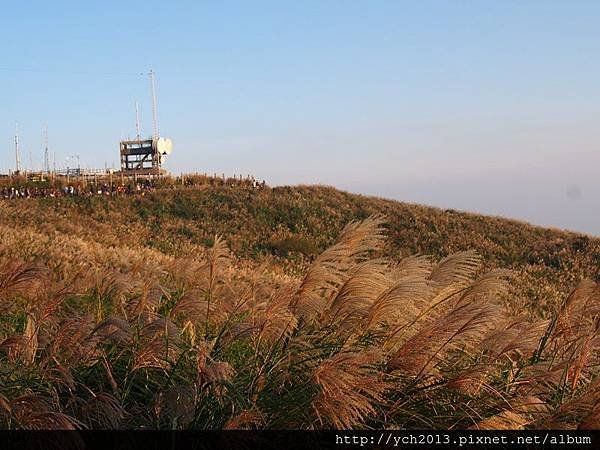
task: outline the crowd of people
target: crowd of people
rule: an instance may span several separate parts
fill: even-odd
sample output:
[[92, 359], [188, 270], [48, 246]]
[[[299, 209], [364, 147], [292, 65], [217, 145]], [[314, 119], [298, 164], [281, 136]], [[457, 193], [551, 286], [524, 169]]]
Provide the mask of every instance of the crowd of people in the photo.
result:
[[157, 189], [164, 189], [175, 188], [176, 186], [193, 187], [205, 185], [216, 185], [236, 187], [251, 187], [258, 190], [266, 187], [266, 181], [260, 182], [252, 177], [244, 178], [238, 178], [210, 177], [198, 175], [193, 175], [177, 179], [149, 179], [122, 181], [120, 183], [106, 182], [68, 183], [52, 187], [30, 184], [0, 187], [0, 198], [6, 199], [52, 197], [71, 197], [75, 196], [86, 197], [99, 195], [107, 196], [139, 194], [143, 195], [147, 192], [151, 192]]
[[96, 183], [85, 185], [68, 184], [61, 187], [40, 187], [36, 186], [30, 187], [26, 186], [22, 187], [5, 187], [0, 190], [1, 197], [5, 199], [28, 198], [51, 197], [91, 196], [98, 195], [111, 196], [123, 194], [145, 193], [156, 189], [155, 183], [151, 180], [144, 180], [141, 182], [122, 184]]

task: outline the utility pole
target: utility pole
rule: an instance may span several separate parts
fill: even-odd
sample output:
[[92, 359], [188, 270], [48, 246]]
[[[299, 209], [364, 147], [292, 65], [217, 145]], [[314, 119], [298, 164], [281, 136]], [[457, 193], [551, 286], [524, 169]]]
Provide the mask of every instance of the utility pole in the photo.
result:
[[150, 85], [151, 89], [152, 107], [153, 133], [152, 138], [157, 140], [159, 137], [159, 131], [157, 115], [157, 106], [155, 86], [155, 79], [154, 75], [155, 75], [154, 71], [151, 69], [149, 73]]
[[18, 123], [16, 123], [15, 126], [15, 151], [16, 169], [16, 173], [19, 174], [21, 169], [20, 158], [19, 140]]

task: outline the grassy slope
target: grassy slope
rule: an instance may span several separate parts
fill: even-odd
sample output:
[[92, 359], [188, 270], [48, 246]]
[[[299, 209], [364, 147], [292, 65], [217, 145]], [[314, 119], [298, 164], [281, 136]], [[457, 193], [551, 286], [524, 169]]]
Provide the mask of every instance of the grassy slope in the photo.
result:
[[257, 192], [250, 189], [206, 186], [200, 189], [163, 191], [141, 197], [24, 200], [17, 202], [3, 202], [0, 211], [0, 224], [22, 232], [42, 233], [47, 236], [68, 236], [109, 247], [147, 247], [169, 254], [189, 254], [198, 251], [198, 247], [210, 244], [215, 234], [223, 235], [236, 255], [243, 259], [272, 260], [292, 271], [303, 266], [311, 257], [331, 244], [348, 221], [379, 213], [386, 215], [390, 239], [385, 253], [395, 258], [417, 253], [441, 256], [463, 250], [474, 249], [483, 255], [488, 268], [502, 267], [515, 269], [518, 273], [516, 288], [529, 303], [540, 309], [553, 305], [583, 277], [600, 279], [600, 240], [574, 233], [535, 227], [516, 221], [439, 209], [356, 195], [321, 186], [282, 187]]

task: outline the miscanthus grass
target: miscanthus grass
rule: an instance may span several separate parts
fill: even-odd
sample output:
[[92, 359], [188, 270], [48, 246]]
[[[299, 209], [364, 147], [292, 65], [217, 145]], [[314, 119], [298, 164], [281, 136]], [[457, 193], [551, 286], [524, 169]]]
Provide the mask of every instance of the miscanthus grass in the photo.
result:
[[232, 255], [225, 241], [217, 236], [207, 250], [195, 255], [170, 256], [148, 249], [94, 245], [75, 236], [44, 240], [42, 235], [21, 236], [6, 230], [0, 267], [0, 427], [12, 429], [147, 428], [181, 429], [282, 428], [480, 428], [598, 428], [600, 424], [600, 391], [597, 373], [599, 343], [600, 286], [585, 280], [544, 318], [511, 307], [511, 272], [502, 270], [483, 271], [482, 260], [475, 252], [461, 252], [439, 259], [421, 255], [394, 260], [381, 256], [386, 234], [383, 217], [375, 216], [346, 225], [337, 242], [318, 256], [299, 276], [288, 275], [269, 264], [245, 264]]

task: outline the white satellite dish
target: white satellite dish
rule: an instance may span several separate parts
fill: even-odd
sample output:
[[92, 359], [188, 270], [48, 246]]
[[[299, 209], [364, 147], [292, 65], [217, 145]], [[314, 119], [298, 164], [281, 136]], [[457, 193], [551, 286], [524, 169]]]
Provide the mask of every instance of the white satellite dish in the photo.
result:
[[170, 139], [166, 138], [158, 138], [153, 140], [152, 144], [153, 148], [161, 155], [164, 156], [169, 155], [172, 151], [172, 142]]

